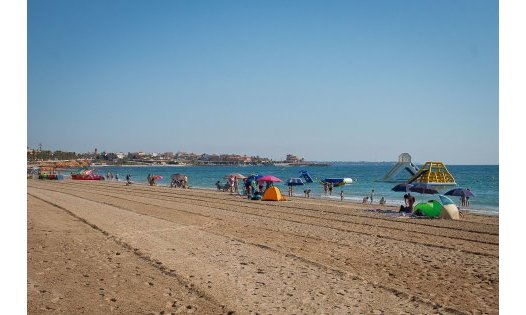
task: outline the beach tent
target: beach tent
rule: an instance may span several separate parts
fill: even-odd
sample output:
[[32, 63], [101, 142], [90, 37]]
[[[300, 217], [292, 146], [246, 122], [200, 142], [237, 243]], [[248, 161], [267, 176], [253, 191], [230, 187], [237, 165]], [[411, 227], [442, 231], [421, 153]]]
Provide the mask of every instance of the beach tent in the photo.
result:
[[442, 210], [440, 214], [440, 218], [447, 219], [455, 220], [459, 220], [460, 218], [460, 214], [458, 208], [454, 202], [449, 198], [443, 195], [439, 195], [440, 198], [442, 203]]
[[435, 200], [430, 200], [429, 202], [421, 203], [417, 204], [414, 208], [413, 212], [415, 215], [418, 211], [419, 212], [424, 216], [428, 217], [435, 218], [439, 217], [442, 211], [442, 204]]
[[270, 186], [265, 192], [262, 198], [263, 201], [279, 201], [286, 200], [282, 195], [279, 189], [275, 186]]

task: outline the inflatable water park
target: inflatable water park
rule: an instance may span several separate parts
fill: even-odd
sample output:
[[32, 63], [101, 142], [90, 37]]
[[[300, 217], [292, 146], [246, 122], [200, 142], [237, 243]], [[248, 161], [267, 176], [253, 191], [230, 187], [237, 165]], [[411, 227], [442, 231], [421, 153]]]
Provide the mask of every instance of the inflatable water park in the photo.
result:
[[408, 183], [421, 183], [426, 184], [430, 186], [441, 187], [445, 187], [456, 186], [457, 184], [452, 174], [449, 172], [444, 163], [435, 161], [428, 161], [419, 169], [417, 173], [408, 180]]
[[326, 178], [322, 180], [321, 179], [320, 183], [325, 185], [326, 184], [331, 184], [335, 187], [343, 186], [347, 184], [352, 184], [353, 181], [352, 178]]
[[[428, 161], [420, 168], [411, 161], [411, 155], [408, 153], [401, 153], [397, 163], [386, 173], [382, 179], [377, 180], [383, 182], [403, 182], [416, 184], [421, 183], [433, 187], [449, 187], [456, 186], [457, 184], [453, 176], [449, 171], [444, 163], [439, 161]], [[404, 173], [404, 171], [409, 174], [409, 177], [399, 178], [400, 173]]]

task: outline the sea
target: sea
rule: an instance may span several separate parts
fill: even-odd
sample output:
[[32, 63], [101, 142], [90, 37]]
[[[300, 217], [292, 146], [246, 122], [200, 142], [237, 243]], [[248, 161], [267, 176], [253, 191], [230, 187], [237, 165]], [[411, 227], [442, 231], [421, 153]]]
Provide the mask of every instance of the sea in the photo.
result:
[[[370, 195], [372, 189], [375, 190], [375, 204], [383, 196], [389, 205], [402, 205], [404, 192], [395, 192], [391, 190], [398, 182], [382, 182], [378, 181], [394, 166], [395, 162], [335, 162], [325, 166], [173, 166], [169, 165], [161, 166], [93, 166], [98, 174], [105, 175], [109, 172], [118, 176], [118, 181], [124, 181], [127, 174], [131, 174], [133, 183], [146, 184], [148, 174], [159, 175], [163, 177], [156, 184], [169, 186], [171, 174], [180, 173], [187, 176], [191, 187], [206, 189], [216, 189], [215, 182], [226, 183], [225, 175], [232, 173], [239, 173], [247, 176], [251, 174], [272, 175], [284, 180], [275, 184], [286, 196], [288, 189], [285, 183], [289, 178], [299, 177], [301, 171], [307, 171], [314, 180], [314, 183], [307, 183], [303, 186], [294, 186], [293, 195], [303, 196], [305, 189], [311, 189], [311, 197], [319, 198], [340, 199], [340, 191], [344, 190], [344, 201], [355, 202], [362, 202], [363, 197]], [[460, 208], [471, 212], [489, 215], [498, 215], [499, 209], [499, 165], [447, 165], [448, 169], [457, 182], [457, 187], [468, 188], [476, 195], [470, 198], [470, 205], [469, 209], [460, 206], [460, 197], [450, 196], [452, 200], [458, 204]], [[326, 196], [319, 180], [332, 177], [343, 177], [352, 178], [353, 183], [345, 186], [335, 187], [332, 196]], [[412, 193], [419, 203], [433, 199], [439, 200], [437, 195], [427, 195]], [[410, 177], [409, 173], [401, 171], [399, 183], [404, 181], [404, 176]], [[443, 194], [451, 188], [439, 190]]]

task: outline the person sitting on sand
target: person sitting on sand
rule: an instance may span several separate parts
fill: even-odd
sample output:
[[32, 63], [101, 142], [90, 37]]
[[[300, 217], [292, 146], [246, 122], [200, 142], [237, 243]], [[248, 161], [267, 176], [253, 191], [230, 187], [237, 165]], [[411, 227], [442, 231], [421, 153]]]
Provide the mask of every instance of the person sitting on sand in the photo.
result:
[[251, 199], [252, 200], [261, 200], [262, 198], [262, 196], [260, 192], [259, 191], [255, 191]]
[[408, 206], [400, 210], [403, 212], [410, 213], [414, 212], [413, 211], [413, 206], [416, 201], [415, 197], [414, 196], [410, 196], [408, 199]]
[[366, 196], [362, 199], [362, 203], [365, 204], [368, 202], [369, 197], [367, 196]]
[[385, 205], [385, 198], [382, 196], [379, 202], [380, 205]]
[[405, 194], [404, 197], [404, 201], [406, 208], [408, 205], [408, 200], [411, 196], [409, 192], [408, 194]]

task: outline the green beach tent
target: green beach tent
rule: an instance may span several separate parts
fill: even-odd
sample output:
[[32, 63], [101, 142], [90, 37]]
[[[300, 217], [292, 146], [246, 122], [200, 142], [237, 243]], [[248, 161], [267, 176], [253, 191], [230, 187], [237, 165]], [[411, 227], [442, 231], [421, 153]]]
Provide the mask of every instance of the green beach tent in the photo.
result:
[[440, 216], [442, 209], [442, 204], [439, 202], [435, 200], [430, 200], [429, 202], [421, 203], [417, 204], [414, 208], [413, 213], [415, 213], [419, 212], [424, 215], [424, 216], [433, 218], [437, 218]]

